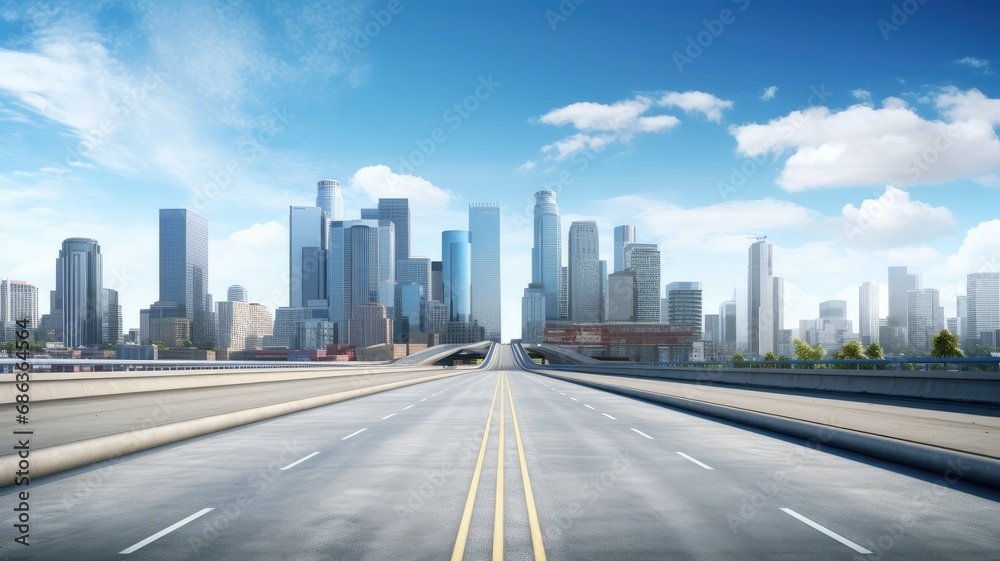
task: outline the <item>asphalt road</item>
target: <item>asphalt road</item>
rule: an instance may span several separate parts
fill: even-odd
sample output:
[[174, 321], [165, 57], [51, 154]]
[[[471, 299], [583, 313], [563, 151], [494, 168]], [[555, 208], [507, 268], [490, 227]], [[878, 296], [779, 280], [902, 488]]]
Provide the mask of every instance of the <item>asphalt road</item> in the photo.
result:
[[[5, 512], [0, 531], [0, 559], [157, 559], [319, 560], [496, 559], [501, 542], [503, 558], [588, 560], [651, 559], [1000, 559], [1000, 493], [962, 482], [944, 482], [924, 472], [793, 439], [736, 426], [518, 370], [505, 346], [493, 370], [477, 371], [339, 403], [131, 455], [113, 464], [101, 464], [1, 490]], [[30, 547], [14, 544], [14, 492], [30, 491]]]

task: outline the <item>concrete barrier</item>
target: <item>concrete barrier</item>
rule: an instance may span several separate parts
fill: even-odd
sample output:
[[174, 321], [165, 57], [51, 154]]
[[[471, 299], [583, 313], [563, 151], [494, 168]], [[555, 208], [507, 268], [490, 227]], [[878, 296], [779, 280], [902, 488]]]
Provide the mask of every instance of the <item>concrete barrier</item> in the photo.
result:
[[939, 475], [948, 483], [964, 480], [995, 489], [1000, 489], [1000, 460], [959, 452], [861, 432], [695, 400], [666, 395], [608, 384], [580, 380], [541, 369], [532, 369], [535, 373], [598, 389], [662, 404], [803, 439], [811, 442], [843, 449], [917, 468]]
[[569, 367], [550, 365], [550, 369], [596, 374], [655, 378], [702, 383], [713, 383], [742, 386], [838, 392], [898, 397], [958, 401], [971, 403], [1000, 404], [1000, 372], [869, 370], [836, 370], [828, 369], [804, 370], [749, 368], [690, 369], [641, 365], [606, 364], [601, 366], [577, 365]]
[[[31, 450], [28, 459], [30, 464], [29, 476], [32, 480], [64, 471], [118, 458], [136, 452], [198, 436], [371, 394], [461, 374], [462, 371], [449, 370], [444, 372], [412, 380], [372, 386], [319, 396], [160, 425], [140, 428], [129, 431]], [[14, 484], [20, 458], [15, 454], [0, 455], [0, 487]]]
[[[385, 367], [337, 369], [277, 369], [241, 371], [224, 370], [216, 371], [137, 372], [61, 373], [31, 373], [29, 393], [32, 402], [111, 395], [243, 384], [278, 382], [307, 379], [323, 379], [341, 377], [353, 377], [361, 380], [387, 371]], [[11, 377], [0, 382], [0, 405], [14, 403], [17, 394], [16, 383]], [[392, 367], [392, 372], [411, 371], [434, 371], [441, 367]]]

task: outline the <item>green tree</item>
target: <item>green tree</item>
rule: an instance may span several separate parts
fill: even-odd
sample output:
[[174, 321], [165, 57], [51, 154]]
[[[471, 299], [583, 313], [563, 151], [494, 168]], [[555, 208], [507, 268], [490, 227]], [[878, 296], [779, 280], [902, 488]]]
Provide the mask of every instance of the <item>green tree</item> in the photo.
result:
[[189, 348], [193, 347], [195, 346], [191, 339], [187, 339], [183, 342], [183, 346]]
[[822, 360], [825, 352], [821, 344], [817, 343], [811, 346], [800, 339], [797, 338], [793, 340], [793, 344], [797, 360]]
[[773, 351], [769, 351], [764, 355], [763, 360], [768, 361], [774, 361], [778, 360], [778, 358]]
[[159, 350], [167, 350], [168, 346], [163, 342], [161, 341], [157, 341], [153, 343], [157, 348]]
[[958, 345], [959, 337], [955, 334], [950, 333], [947, 329], [943, 329], [932, 337], [932, 347], [931, 356], [937, 358], [958, 358], [964, 356], [964, 354]]
[[[746, 360], [744, 356], [738, 352], [732, 356], [731, 361], [735, 363], [745, 362]], [[739, 368], [744, 368], [749, 367], [746, 365], [738, 364], [734, 364], [734, 367]]]
[[862, 346], [860, 342], [856, 340], [847, 343], [836, 353], [835, 358], [843, 360], [860, 360], [864, 358]]
[[[778, 356], [777, 360], [780, 361], [784, 361], [786, 362], [792, 360], [787, 356], [783, 354]], [[777, 367], [775, 368], [786, 368], [784, 369], [790, 368], [790, 365], [786, 364], [780, 364], [775, 366]]]
[[865, 358], [872, 360], [884, 360], [884, 355], [882, 347], [877, 343], [873, 342], [865, 348], [864, 353]]
[[99, 347], [100, 350], [115, 350], [115, 343], [113, 342], [103, 342]]

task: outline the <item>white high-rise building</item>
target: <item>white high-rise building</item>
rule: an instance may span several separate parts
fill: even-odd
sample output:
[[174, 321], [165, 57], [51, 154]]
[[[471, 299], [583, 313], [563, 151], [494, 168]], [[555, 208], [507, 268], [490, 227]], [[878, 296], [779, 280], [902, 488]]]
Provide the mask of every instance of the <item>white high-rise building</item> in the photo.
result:
[[661, 296], [660, 282], [661, 276], [661, 259], [660, 252], [656, 244], [640, 243], [631, 243], [625, 246], [624, 252], [625, 270], [631, 270], [635, 272], [636, 299], [636, 323], [659, 323], [661, 318], [660, 300]]
[[10, 341], [15, 340], [17, 321], [27, 320], [27, 327], [31, 330], [35, 330], [39, 325], [38, 294], [38, 288], [24, 281], [3, 279], [0, 282], [0, 341]]
[[544, 285], [546, 300], [546, 309], [547, 319], [559, 319], [560, 301], [560, 271], [562, 266], [561, 234], [559, 208], [556, 202], [556, 192], [548, 190], [542, 190], [535, 193], [534, 218], [534, 241], [532, 251], [532, 283], [540, 283]]
[[[580, 221], [571, 223], [568, 240], [569, 294], [569, 319], [575, 323], [596, 323], [600, 322], [601, 288], [598, 229], [595, 221]], [[657, 319], [658, 317], [658, 297], [657, 299]]]
[[983, 332], [1000, 330], [1000, 272], [978, 272], [968, 274], [966, 295], [968, 338], [973, 339], [981, 339]]
[[336, 180], [320, 180], [317, 184], [317, 193], [316, 206], [323, 210], [326, 215], [328, 221], [343, 220], [344, 211], [343, 202], [343, 198], [340, 183]]
[[775, 350], [775, 328], [774, 293], [772, 267], [772, 245], [761, 238], [749, 247], [748, 283], [747, 288], [747, 322], [748, 352], [753, 355], [761, 356]]
[[501, 300], [500, 227], [501, 209], [499, 204], [491, 203], [471, 203], [469, 207], [469, 228], [471, 243], [471, 318], [485, 329], [487, 340], [499, 342], [501, 335]]
[[944, 311], [939, 302], [939, 293], [937, 289], [920, 289], [907, 291], [907, 341], [910, 349], [921, 350], [930, 350], [932, 337], [945, 327]]
[[879, 303], [879, 283], [868, 281], [859, 286], [859, 335], [861, 343], [866, 346], [875, 343], [879, 343], [879, 320], [880, 316]]
[[248, 301], [248, 297], [246, 288], [241, 285], [230, 285], [227, 290], [227, 301], [246, 302]]
[[264, 337], [272, 336], [273, 330], [273, 318], [270, 311], [262, 304], [228, 300], [216, 303], [217, 321], [216, 344], [218, 348], [230, 351], [235, 351], [261, 349]]

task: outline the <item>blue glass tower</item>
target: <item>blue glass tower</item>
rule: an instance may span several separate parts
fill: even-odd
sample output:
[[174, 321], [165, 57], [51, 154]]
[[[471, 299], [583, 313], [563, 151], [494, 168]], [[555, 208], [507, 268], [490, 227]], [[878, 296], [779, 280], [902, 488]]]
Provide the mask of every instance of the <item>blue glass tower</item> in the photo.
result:
[[472, 272], [470, 232], [462, 230], [451, 230], [442, 232], [442, 274], [444, 303], [449, 307], [449, 321], [470, 321], [471, 313], [471, 278]]

